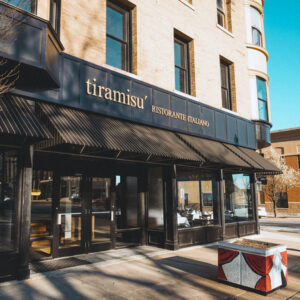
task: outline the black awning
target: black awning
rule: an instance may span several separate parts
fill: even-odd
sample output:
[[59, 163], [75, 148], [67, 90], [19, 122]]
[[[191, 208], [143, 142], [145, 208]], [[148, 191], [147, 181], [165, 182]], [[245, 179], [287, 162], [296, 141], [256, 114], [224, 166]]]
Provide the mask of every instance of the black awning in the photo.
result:
[[40, 110], [41, 117], [47, 119], [46, 121], [51, 123], [51, 128], [54, 128], [60, 138], [60, 143], [118, 151], [129, 153], [143, 154], [147, 155], [179, 160], [188, 160], [202, 163], [204, 161], [200, 156], [181, 140], [172, 132], [165, 130], [150, 127], [108, 117], [98, 115], [56, 105], [42, 103], [38, 103]]
[[[241, 149], [239, 149], [241, 148], [231, 144], [223, 144], [224, 146], [234, 153], [240, 158], [247, 162], [253, 169], [258, 170], [263, 170], [263, 167], [250, 157], [243, 152]], [[255, 150], [248, 149], [252, 152]]]
[[21, 97], [5, 94], [0, 97], [0, 135], [8, 137], [12, 136], [28, 138], [36, 141], [46, 139], [52, 138], [51, 134], [48, 130], [43, 124], [35, 115], [33, 110], [28, 103], [27, 100]]
[[282, 171], [266, 159], [261, 155], [255, 151], [247, 148], [239, 147], [238, 146], [239, 149], [253, 161], [254, 161], [259, 165], [260, 165], [262, 169], [262, 170], [258, 172], [267, 175], [272, 175], [281, 174], [282, 172]]
[[239, 157], [234, 153], [224, 146], [222, 143], [206, 139], [188, 135], [184, 134], [177, 134], [183, 140], [191, 147], [200, 155], [204, 157], [207, 163], [219, 165], [225, 167], [233, 167], [248, 168], [252, 167], [244, 160]]

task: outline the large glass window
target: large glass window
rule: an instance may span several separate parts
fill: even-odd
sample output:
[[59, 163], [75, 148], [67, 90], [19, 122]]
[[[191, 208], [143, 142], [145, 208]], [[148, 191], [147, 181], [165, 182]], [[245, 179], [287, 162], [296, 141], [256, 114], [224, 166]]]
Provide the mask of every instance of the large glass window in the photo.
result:
[[230, 64], [226, 63], [223, 61], [220, 62], [221, 79], [221, 83], [222, 103], [222, 107], [223, 107], [227, 109], [232, 110], [232, 98], [230, 76]]
[[164, 229], [164, 221], [163, 198], [163, 188], [162, 169], [160, 168], [151, 168], [149, 171], [149, 198], [148, 221], [148, 227], [151, 228], [160, 229]]
[[17, 202], [16, 195], [17, 173], [17, 158], [14, 152], [10, 152], [5, 153], [1, 152], [0, 155], [0, 252], [11, 251], [15, 249], [15, 234], [16, 236], [15, 227], [16, 214]]
[[36, 0], [4, 0], [4, 2], [5, 2], [12, 5], [16, 6], [28, 12], [36, 13]]
[[257, 81], [257, 93], [258, 101], [259, 119], [261, 120], [268, 121], [268, 117], [267, 98], [266, 85], [266, 81], [260, 78], [257, 78], [256, 83]]
[[176, 36], [175, 35], [174, 42], [174, 46], [175, 68], [175, 89], [182, 92], [187, 93], [191, 92], [190, 91], [189, 76], [189, 70], [188, 49], [188, 43], [180, 39]]
[[52, 224], [52, 197], [53, 175], [51, 171], [33, 170], [32, 193], [31, 218], [31, 232], [30, 236], [31, 242], [31, 259], [38, 259], [44, 256], [49, 256], [51, 253], [51, 246]]
[[106, 28], [106, 63], [117, 68], [122, 69], [126, 71], [130, 71], [130, 31], [129, 12], [126, 10], [112, 3], [107, 2]]
[[203, 177], [197, 175], [187, 176], [186, 174], [182, 174], [177, 179], [178, 198], [177, 217], [177, 223], [179, 228], [187, 228], [197, 226], [209, 225], [214, 224], [218, 224], [217, 201], [217, 186], [215, 178]]
[[244, 221], [253, 219], [253, 212], [251, 192], [250, 182], [250, 178], [248, 175], [240, 174], [228, 174], [224, 176], [225, 183], [224, 186], [224, 198], [225, 222], [227, 223], [240, 221]]

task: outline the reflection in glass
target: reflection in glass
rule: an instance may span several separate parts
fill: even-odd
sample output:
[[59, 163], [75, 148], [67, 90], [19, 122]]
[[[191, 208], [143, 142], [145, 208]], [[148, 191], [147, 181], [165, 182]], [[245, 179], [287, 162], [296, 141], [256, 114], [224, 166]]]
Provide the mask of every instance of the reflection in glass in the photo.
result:
[[267, 103], [264, 101], [258, 100], [259, 112], [259, 119], [262, 120], [266, 121], [268, 120], [267, 115]]
[[237, 174], [229, 174], [224, 177], [225, 182], [224, 189], [225, 222], [227, 223], [239, 221], [244, 221], [253, 219], [252, 200], [251, 196], [250, 179], [249, 175]]
[[175, 68], [175, 88], [176, 90], [184, 92], [185, 86], [185, 70], [180, 69], [176, 67]]
[[116, 196], [117, 194], [116, 203], [116, 223], [118, 229], [127, 229], [125, 228], [135, 227], [139, 226], [138, 221], [138, 177], [128, 176], [124, 177], [116, 176]]
[[184, 67], [184, 52], [183, 45], [180, 44], [176, 42], [174, 44], [175, 60], [175, 65], [180, 67]]
[[252, 28], [252, 35], [253, 41], [252, 41], [254, 45], [261, 46], [262, 46], [261, 43], [262, 39], [261, 34], [259, 30], [253, 27]]
[[123, 27], [124, 21], [124, 15], [120, 12], [116, 10], [111, 8], [112, 7], [107, 7], [107, 25], [106, 23], [107, 29], [106, 28], [107, 34], [108, 34], [121, 40], [125, 39], [124, 38], [124, 25]]
[[163, 198], [163, 188], [162, 169], [160, 168], [151, 168], [149, 171], [149, 198], [148, 221], [148, 228], [164, 229], [164, 221]]
[[127, 198], [126, 217], [126, 221], [127, 227], [134, 227], [138, 226], [138, 216], [137, 218], [138, 210], [138, 181], [137, 177], [127, 176], [126, 179], [126, 188], [127, 186], [126, 194]]
[[125, 60], [124, 62], [125, 54], [125, 49], [126, 45], [107, 36], [106, 41], [106, 48], [107, 46], [106, 55], [106, 63], [117, 68], [124, 69], [125, 67]]
[[8, 153], [0, 153], [0, 252], [3, 252], [15, 250], [15, 225], [16, 199], [17, 159], [16, 155], [12, 151], [11, 153], [7, 152]]
[[196, 226], [205, 225], [218, 224], [217, 201], [217, 190], [216, 180], [213, 178], [203, 178], [196, 176], [189, 178], [190, 177], [177, 178], [178, 198], [177, 217], [177, 221], [178, 227], [186, 228]]
[[44, 255], [49, 256], [51, 253], [51, 241], [49, 238], [52, 233], [51, 226], [52, 228], [52, 191], [53, 177], [52, 172], [49, 171], [33, 170], [32, 193], [31, 218], [31, 232], [30, 236], [31, 240], [31, 259], [39, 258]]
[[60, 198], [60, 203], [58, 217], [58, 223], [60, 226], [60, 247], [65, 247], [80, 246], [81, 242], [81, 202], [80, 187], [81, 177], [77, 176], [71, 176], [67, 177], [61, 177]]
[[92, 185], [92, 210], [91, 229], [92, 227], [91, 234], [91, 239], [93, 243], [106, 243], [110, 242], [110, 225], [111, 221], [110, 196], [110, 179], [106, 178], [93, 178]]
[[266, 85], [265, 80], [263, 80], [259, 78], [257, 78], [257, 90], [258, 98], [262, 100], [267, 100], [266, 91]]
[[5, 2], [18, 7], [28, 12], [31, 12], [32, 2], [31, 0], [4, 0], [4, 2]]

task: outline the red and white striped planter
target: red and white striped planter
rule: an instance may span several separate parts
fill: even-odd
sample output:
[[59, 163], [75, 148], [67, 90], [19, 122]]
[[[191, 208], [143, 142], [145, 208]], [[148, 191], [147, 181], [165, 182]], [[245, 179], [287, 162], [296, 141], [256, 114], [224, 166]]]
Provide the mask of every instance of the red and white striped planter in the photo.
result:
[[255, 248], [224, 242], [219, 242], [218, 255], [218, 279], [224, 281], [250, 288], [266, 294], [274, 290], [287, 284], [287, 255], [286, 246], [282, 245], [276, 245], [270, 248], [264, 249]]

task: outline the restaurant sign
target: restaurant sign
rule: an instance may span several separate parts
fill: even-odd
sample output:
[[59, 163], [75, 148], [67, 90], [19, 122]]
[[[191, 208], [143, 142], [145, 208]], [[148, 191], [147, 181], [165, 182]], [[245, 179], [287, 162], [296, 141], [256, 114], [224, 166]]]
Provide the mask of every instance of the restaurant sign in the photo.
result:
[[[131, 94], [131, 92], [128, 88], [125, 93], [118, 90], [112, 90], [111, 88], [99, 85], [97, 85], [97, 78], [92, 79], [88, 79], [85, 83], [86, 89], [86, 95], [91, 95], [97, 97], [103, 101], [112, 101], [118, 104], [130, 106], [134, 108], [140, 109], [144, 110], [145, 107], [144, 104], [148, 97], [147, 95], [143, 97], [139, 97]], [[209, 127], [209, 121], [203, 120], [199, 118], [194, 117], [181, 112], [173, 111], [169, 109], [155, 105], [151, 105], [151, 112], [160, 115], [171, 118], [180, 120], [201, 126]]]
[[[134, 75], [130, 76], [85, 61], [63, 53], [60, 58], [60, 87], [56, 89], [24, 90], [19, 90], [19, 93], [30, 98], [37, 99], [83, 110], [98, 114], [125, 120], [146, 125], [197, 136], [254, 149], [256, 148], [256, 136], [254, 123], [229, 112], [209, 106], [194, 98], [184, 94], [170, 91], [149, 84], [138, 79]], [[170, 73], [170, 81], [174, 79]]]

